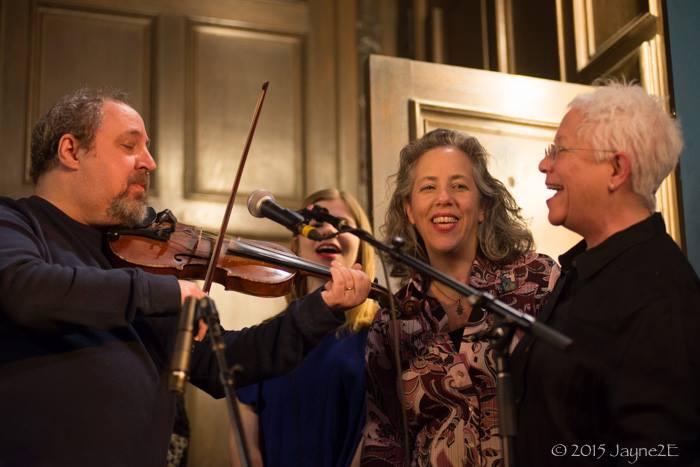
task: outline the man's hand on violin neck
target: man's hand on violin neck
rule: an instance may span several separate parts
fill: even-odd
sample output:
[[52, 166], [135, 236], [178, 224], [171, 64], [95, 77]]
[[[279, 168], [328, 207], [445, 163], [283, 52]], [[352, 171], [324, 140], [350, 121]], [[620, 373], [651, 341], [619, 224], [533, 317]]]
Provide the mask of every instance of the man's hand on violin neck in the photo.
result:
[[370, 289], [371, 284], [369, 278], [361, 269], [361, 265], [355, 264], [351, 269], [339, 262], [335, 261], [331, 265], [330, 271], [332, 278], [325, 285], [325, 289], [321, 294], [323, 300], [329, 308], [352, 308], [362, 303], [367, 299]]
[[[207, 295], [198, 287], [196, 283], [184, 280], [178, 280], [181, 294], [181, 304], [184, 304], [186, 298], [191, 296], [198, 299], [204, 298]], [[199, 323], [199, 328], [197, 334], [193, 339], [198, 342], [202, 341], [205, 336], [208, 329], [204, 321], [200, 318]]]

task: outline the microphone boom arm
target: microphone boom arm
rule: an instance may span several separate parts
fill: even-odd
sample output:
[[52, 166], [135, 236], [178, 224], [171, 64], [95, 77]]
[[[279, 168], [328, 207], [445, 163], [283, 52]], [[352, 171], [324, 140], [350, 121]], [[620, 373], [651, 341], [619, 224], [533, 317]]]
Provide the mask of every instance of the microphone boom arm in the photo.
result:
[[496, 314], [506, 321], [506, 323], [511, 323], [527, 332], [557, 348], [564, 350], [571, 346], [573, 341], [565, 335], [538, 321], [532, 316], [524, 313], [498, 300], [491, 294], [479, 290], [467, 284], [460, 283], [453, 278], [441, 272], [429, 264], [402, 252], [403, 239], [395, 238], [392, 246], [386, 245], [364, 230], [347, 226], [343, 220], [332, 215], [327, 212], [315, 211], [321, 214], [314, 215], [315, 210], [309, 210], [309, 216], [321, 222], [327, 222], [334, 226], [340, 233], [351, 233], [370, 244], [377, 249], [387, 254], [396, 260], [451, 288], [461, 294], [468, 297], [469, 302], [473, 305], [479, 305]]

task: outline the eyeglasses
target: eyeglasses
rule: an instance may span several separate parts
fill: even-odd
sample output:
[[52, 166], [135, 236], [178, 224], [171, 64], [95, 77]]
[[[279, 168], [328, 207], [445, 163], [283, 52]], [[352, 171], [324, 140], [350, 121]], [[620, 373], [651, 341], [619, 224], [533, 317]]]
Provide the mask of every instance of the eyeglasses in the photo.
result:
[[608, 149], [582, 148], [566, 147], [554, 144], [550, 144], [545, 150], [544, 158], [554, 162], [561, 152], [568, 152], [580, 150], [588, 150], [593, 151], [608, 152], [612, 153], [617, 152], [616, 150]]

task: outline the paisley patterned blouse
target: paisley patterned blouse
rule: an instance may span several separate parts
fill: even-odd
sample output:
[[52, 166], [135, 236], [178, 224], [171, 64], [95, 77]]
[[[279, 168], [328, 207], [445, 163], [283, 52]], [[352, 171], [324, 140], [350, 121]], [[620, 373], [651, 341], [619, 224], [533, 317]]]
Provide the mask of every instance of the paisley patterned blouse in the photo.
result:
[[[410, 466], [469, 466], [492, 467], [501, 461], [495, 381], [495, 365], [488, 341], [476, 340], [469, 337], [491, 325], [494, 318], [488, 313], [465, 327], [458, 350], [447, 332], [447, 316], [437, 300], [423, 293], [420, 278], [414, 278], [396, 295], [400, 303], [414, 297], [418, 308], [412, 318], [400, 318], [400, 351], [402, 382], [409, 430]], [[396, 392], [396, 382], [390, 332], [390, 311], [384, 309], [379, 311], [369, 332], [366, 351], [367, 391], [367, 422], [364, 429], [363, 466], [403, 465], [401, 402]], [[509, 265], [497, 265], [478, 255], [472, 266], [469, 285], [490, 293], [503, 302], [526, 313], [536, 315], [559, 275], [559, 268], [550, 257], [531, 252]]]

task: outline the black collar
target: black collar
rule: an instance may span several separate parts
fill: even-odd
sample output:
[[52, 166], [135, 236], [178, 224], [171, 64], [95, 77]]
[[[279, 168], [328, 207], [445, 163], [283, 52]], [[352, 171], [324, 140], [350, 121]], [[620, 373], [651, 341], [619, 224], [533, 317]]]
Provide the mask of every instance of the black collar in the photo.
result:
[[586, 251], [586, 244], [583, 240], [558, 258], [564, 272], [576, 268], [579, 278], [586, 279], [594, 275], [617, 257], [632, 247], [648, 240], [654, 236], [665, 232], [665, 226], [661, 213], [655, 213], [646, 219], [610, 236], [599, 245]]

